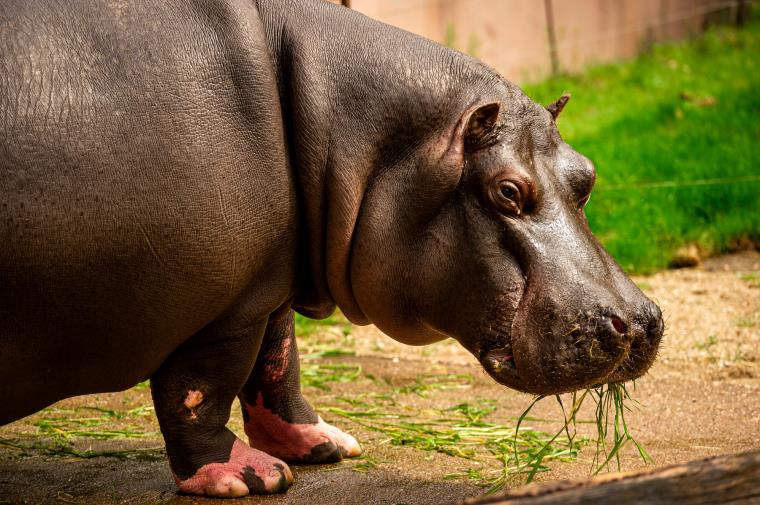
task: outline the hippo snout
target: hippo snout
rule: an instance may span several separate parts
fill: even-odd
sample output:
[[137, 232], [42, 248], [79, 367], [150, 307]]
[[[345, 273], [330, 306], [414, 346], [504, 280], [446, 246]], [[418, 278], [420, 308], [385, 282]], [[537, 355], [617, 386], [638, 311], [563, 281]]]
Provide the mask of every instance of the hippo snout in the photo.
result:
[[643, 375], [655, 359], [658, 346], [664, 330], [662, 314], [658, 306], [647, 300], [628, 314], [621, 310], [603, 306], [579, 312], [564, 320], [558, 317], [545, 316], [543, 325], [528, 326], [528, 332], [513, 332], [507, 342], [502, 341], [498, 347], [482, 349], [480, 353], [480, 362], [488, 373], [497, 381], [512, 388], [535, 394], [552, 394], [571, 391], [601, 383], [626, 381]]

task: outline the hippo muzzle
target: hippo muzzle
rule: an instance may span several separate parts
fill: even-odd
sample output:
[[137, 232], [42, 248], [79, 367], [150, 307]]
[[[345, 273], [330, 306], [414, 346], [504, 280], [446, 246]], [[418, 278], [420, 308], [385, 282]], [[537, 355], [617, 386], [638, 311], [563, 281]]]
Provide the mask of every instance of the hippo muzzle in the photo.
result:
[[[482, 348], [479, 354], [479, 361], [490, 376], [500, 383], [515, 389], [535, 394], [553, 394], [572, 391], [597, 384], [611, 382], [622, 382], [642, 376], [653, 362], [664, 327], [660, 310], [653, 302], [647, 302], [640, 306], [628, 325], [608, 307], [578, 313], [575, 318], [549, 331], [541, 331], [529, 323], [521, 328], [522, 319], [516, 318], [510, 335], [495, 347]], [[538, 341], [532, 334], [537, 333], [543, 337]]]

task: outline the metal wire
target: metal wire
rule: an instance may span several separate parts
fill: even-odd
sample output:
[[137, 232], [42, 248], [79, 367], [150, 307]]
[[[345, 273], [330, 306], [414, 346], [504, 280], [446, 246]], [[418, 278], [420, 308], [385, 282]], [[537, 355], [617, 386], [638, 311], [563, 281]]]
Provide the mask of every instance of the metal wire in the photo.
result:
[[722, 178], [700, 179], [685, 181], [663, 181], [640, 183], [601, 186], [595, 187], [594, 192], [618, 191], [623, 190], [641, 189], [668, 188], [729, 184], [744, 182], [760, 182], [760, 175], [743, 176]]

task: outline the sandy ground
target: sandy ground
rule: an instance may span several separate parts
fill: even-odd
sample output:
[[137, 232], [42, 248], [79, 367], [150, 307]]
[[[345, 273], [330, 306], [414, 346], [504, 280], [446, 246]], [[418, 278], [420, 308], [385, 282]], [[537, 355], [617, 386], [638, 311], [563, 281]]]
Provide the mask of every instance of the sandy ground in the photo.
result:
[[[306, 387], [305, 392], [327, 420], [355, 434], [364, 445], [364, 459], [330, 465], [295, 468], [296, 482], [286, 495], [242, 499], [238, 503], [291, 504], [415, 504], [450, 503], [485, 492], [481, 480], [449, 475], [475, 469], [488, 476], [501, 466], [482, 452], [473, 460], [390, 443], [388, 435], [372, 431], [336, 414], [332, 407], [394, 413], [412, 419], [449, 412], [447, 408], [464, 402], [479, 405], [489, 401], [497, 408], [485, 419], [513, 427], [517, 416], [531, 403], [531, 398], [496, 385], [481, 372], [472, 358], [454, 343], [446, 342], [422, 348], [410, 348], [393, 342], [372, 328], [350, 328], [339, 324], [301, 342], [303, 354], [338, 348], [351, 352], [350, 357], [313, 359], [310, 363], [344, 366], [335, 371], [343, 382], [324, 382], [325, 389]], [[658, 362], [645, 377], [637, 381], [634, 396], [643, 405], [626, 415], [633, 434], [648, 450], [658, 466], [714, 455], [760, 448], [760, 253], [745, 252], [707, 261], [698, 268], [669, 271], [636, 280], [644, 291], [660, 303], [667, 318], [667, 328]], [[137, 388], [121, 393], [93, 395], [66, 400], [45, 411], [0, 428], [0, 504], [21, 503], [219, 503], [176, 494], [151, 408], [148, 388]], [[552, 471], [538, 475], [539, 480], [588, 477], [592, 468], [593, 446], [585, 447], [576, 461], [551, 463]], [[562, 414], [551, 399], [537, 404], [533, 416], [555, 422], [532, 421], [531, 427], [547, 431], [559, 429]], [[113, 451], [114, 457], [73, 458], [54, 444], [56, 433], [64, 446], [83, 451]], [[622, 470], [634, 470], [645, 466], [630, 446], [622, 453]], [[106, 440], [75, 436], [74, 429], [98, 430]], [[242, 434], [240, 414], [235, 406], [229, 427]], [[594, 418], [590, 405], [581, 410], [581, 419]], [[592, 435], [591, 425], [580, 425], [580, 432]]]

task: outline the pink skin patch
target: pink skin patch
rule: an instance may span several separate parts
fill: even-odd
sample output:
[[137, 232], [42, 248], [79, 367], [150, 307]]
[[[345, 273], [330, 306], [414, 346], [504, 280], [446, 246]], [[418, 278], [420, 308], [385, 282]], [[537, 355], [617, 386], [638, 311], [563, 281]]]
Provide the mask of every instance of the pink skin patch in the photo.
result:
[[184, 402], [185, 407], [190, 411], [190, 418], [193, 420], [197, 420], [198, 417], [195, 408], [203, 402], [204, 397], [202, 392], [197, 390], [189, 390], [185, 399]]
[[343, 457], [353, 457], [361, 455], [361, 447], [354, 437], [327, 423], [319, 416], [317, 424], [307, 424], [289, 423], [263, 406], [260, 393], [256, 405], [246, 403], [245, 406], [249, 419], [245, 424], [244, 429], [249, 438], [250, 445], [284, 460], [294, 462], [308, 461], [309, 457], [313, 456], [312, 450], [326, 443], [332, 443], [338, 448]]
[[174, 476], [180, 491], [184, 493], [220, 497], [233, 498], [255, 493], [260, 494], [284, 492], [293, 480], [292, 472], [284, 462], [261, 451], [250, 447], [237, 437], [232, 447], [229, 461], [225, 463], [212, 463], [204, 465], [189, 479], [181, 480]]

